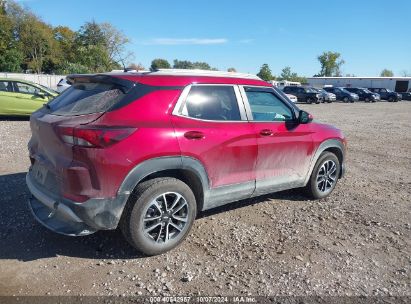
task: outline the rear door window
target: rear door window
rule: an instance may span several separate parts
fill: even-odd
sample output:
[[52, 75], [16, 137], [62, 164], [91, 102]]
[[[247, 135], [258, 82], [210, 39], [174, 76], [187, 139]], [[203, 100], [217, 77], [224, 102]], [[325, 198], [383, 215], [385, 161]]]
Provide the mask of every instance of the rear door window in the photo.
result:
[[235, 92], [233, 86], [223, 86], [203, 85], [201, 86], [194, 86], [191, 88], [186, 100], [185, 105], [182, 111], [182, 114], [189, 117], [205, 120], [222, 121], [240, 121], [241, 117]]
[[76, 83], [59, 95], [48, 104], [50, 110], [52, 114], [65, 116], [76, 115], [82, 115], [103, 112], [109, 109], [124, 97], [124, 93], [118, 85], [114, 84], [94, 82], [86, 82], [82, 83]]

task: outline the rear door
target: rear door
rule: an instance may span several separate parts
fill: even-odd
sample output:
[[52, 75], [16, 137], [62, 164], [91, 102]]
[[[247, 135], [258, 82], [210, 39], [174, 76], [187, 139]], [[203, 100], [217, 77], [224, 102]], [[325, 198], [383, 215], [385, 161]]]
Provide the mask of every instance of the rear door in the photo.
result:
[[257, 137], [258, 153], [256, 167], [256, 195], [277, 191], [284, 189], [301, 186], [307, 174], [313, 149], [312, 133], [310, 129], [310, 124], [296, 124], [296, 114], [292, 106], [285, 101], [270, 88], [252, 87], [243, 86], [241, 91], [246, 104], [247, 112], [251, 118], [254, 131]]
[[[241, 197], [250, 196], [255, 189], [255, 174], [254, 170], [257, 154], [257, 146], [255, 134], [251, 125], [247, 120], [238, 87], [234, 85], [211, 85], [191, 85], [185, 88], [173, 112], [173, 123], [180, 147], [182, 155], [195, 158], [202, 163], [208, 173], [212, 190], [221, 189], [226, 189], [237, 186], [241, 193], [237, 193]], [[226, 190], [234, 195], [235, 189]], [[213, 203], [217, 203], [218, 199]]]

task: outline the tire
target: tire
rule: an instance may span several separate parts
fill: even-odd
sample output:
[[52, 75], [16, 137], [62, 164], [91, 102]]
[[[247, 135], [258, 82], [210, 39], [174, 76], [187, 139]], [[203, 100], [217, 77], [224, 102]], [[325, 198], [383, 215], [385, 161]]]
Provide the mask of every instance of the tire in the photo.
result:
[[344, 97], [343, 100], [344, 103], [348, 103], [349, 102], [349, 98], [348, 97]]
[[306, 99], [306, 103], [308, 104], [312, 104], [312, 99], [310, 97]]
[[[164, 253], [178, 246], [185, 238], [188, 234], [191, 228], [197, 214], [197, 206], [194, 194], [188, 185], [178, 179], [169, 177], [164, 177], [146, 181], [138, 185], [129, 200], [123, 213], [120, 223], [120, 228], [125, 238], [135, 249], [144, 254], [150, 256]], [[164, 204], [164, 196], [166, 199], [166, 204]], [[181, 195], [180, 199], [177, 195]], [[163, 211], [167, 208], [167, 212]]]
[[366, 97], [365, 100], [365, 102], [370, 102], [370, 98], [368, 97]]
[[394, 97], [390, 96], [388, 99], [388, 102], [394, 102], [394, 100], [395, 102]]
[[[323, 152], [320, 156], [315, 165], [305, 189], [306, 194], [311, 198], [315, 199], [319, 199], [324, 198], [331, 194], [335, 187], [337, 183], [340, 172], [340, 163], [336, 155], [330, 152]], [[323, 175], [320, 175], [328, 169], [328, 174], [321, 177]], [[335, 170], [333, 165], [331, 164], [335, 164]], [[320, 182], [318, 180], [321, 178]]]

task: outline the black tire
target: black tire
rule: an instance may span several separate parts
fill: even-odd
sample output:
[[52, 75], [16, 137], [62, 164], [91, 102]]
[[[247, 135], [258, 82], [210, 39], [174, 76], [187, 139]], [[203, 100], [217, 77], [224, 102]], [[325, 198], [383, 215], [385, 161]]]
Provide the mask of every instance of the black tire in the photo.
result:
[[394, 100], [395, 102], [394, 97], [390, 96], [388, 99], [388, 102], [394, 102]]
[[366, 97], [365, 100], [365, 102], [370, 102], [370, 98], [368, 97]]
[[332, 100], [328, 100], [327, 103], [332, 103]]
[[[324, 198], [331, 194], [335, 187], [337, 183], [340, 173], [340, 163], [336, 155], [330, 152], [323, 152], [320, 156], [315, 165], [305, 189], [306, 194], [311, 198], [315, 199], [319, 199]], [[321, 191], [318, 184], [317, 180], [318, 180], [319, 171], [322, 170], [322, 166], [326, 163], [330, 161], [334, 163], [336, 167], [335, 174], [335, 180], [332, 185], [331, 188], [326, 191]], [[334, 177], [334, 172], [331, 176]]]
[[[124, 236], [129, 243], [140, 252], [146, 255], [156, 255], [164, 253], [178, 246], [185, 238], [188, 234], [191, 228], [197, 214], [197, 206], [194, 194], [188, 185], [178, 179], [169, 177], [157, 178], [146, 181], [138, 185], [129, 200], [123, 213], [120, 223], [120, 228]], [[183, 226], [180, 232], [170, 225], [166, 224], [161, 224], [164, 215], [160, 214], [161, 219], [155, 220], [147, 221], [147, 214], [151, 211], [155, 211], [156, 208], [152, 208], [154, 201], [160, 204], [160, 208], [164, 210], [164, 204], [155, 199], [165, 194], [168, 196], [174, 193], [180, 194], [186, 203], [187, 208], [183, 210], [187, 219], [185, 223], [178, 223]], [[160, 243], [143, 230], [148, 223], [152, 227], [157, 225], [158, 237]], [[163, 230], [163, 225], [167, 228], [167, 233], [171, 228], [176, 234], [173, 238], [170, 233], [170, 239], [166, 241]], [[168, 215], [165, 221], [172, 222], [172, 216]], [[154, 228], [150, 233], [156, 233]]]
[[313, 101], [312, 98], [308, 97], [307, 99], [306, 97], [306, 103], [308, 104], [312, 104]]
[[343, 100], [344, 103], [348, 103], [349, 102], [349, 98], [348, 97], [344, 97]]

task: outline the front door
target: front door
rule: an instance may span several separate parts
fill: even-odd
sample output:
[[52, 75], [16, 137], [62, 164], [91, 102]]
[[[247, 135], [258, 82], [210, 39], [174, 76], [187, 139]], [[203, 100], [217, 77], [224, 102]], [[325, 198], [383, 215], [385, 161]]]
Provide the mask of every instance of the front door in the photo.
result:
[[311, 157], [313, 150], [313, 143], [309, 124], [297, 124], [295, 114], [291, 107], [280, 96], [275, 93], [273, 89], [257, 87], [244, 87], [242, 91], [247, 106], [252, 117], [252, 124], [257, 137], [258, 153], [256, 167], [256, 195], [302, 186], [309, 168]]

